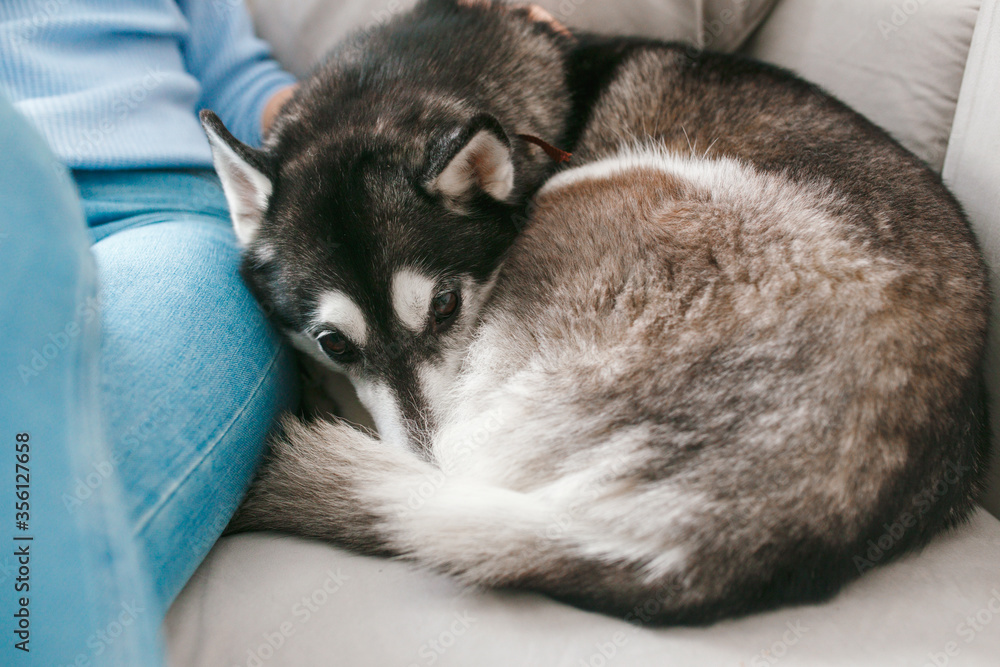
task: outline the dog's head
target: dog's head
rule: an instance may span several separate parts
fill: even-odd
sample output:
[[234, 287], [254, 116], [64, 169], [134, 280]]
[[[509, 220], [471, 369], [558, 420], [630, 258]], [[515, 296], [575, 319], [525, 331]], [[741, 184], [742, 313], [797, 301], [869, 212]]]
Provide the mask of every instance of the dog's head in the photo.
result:
[[350, 378], [385, 440], [419, 448], [434, 425], [435, 398], [446, 395], [474, 332], [477, 316], [516, 232], [527, 199], [553, 165], [542, 150], [518, 137], [519, 132], [558, 141], [566, 129], [569, 101], [565, 67], [565, 37], [524, 11], [486, 2], [425, 1], [412, 12], [345, 42], [301, 87], [279, 116], [263, 150], [252, 149], [234, 138], [214, 113], [201, 113], [239, 240], [244, 247], [243, 276], [273, 319], [300, 349]]
[[471, 9], [460, 3], [437, 2], [344, 44], [300, 89], [281, 114], [264, 150], [251, 149], [233, 137], [214, 113], [201, 114], [239, 241], [244, 247], [243, 275], [266, 310], [300, 349], [350, 377], [385, 441], [419, 447], [434, 424], [433, 398], [446, 394], [473, 334], [478, 311], [513, 239], [526, 199], [552, 165], [542, 151], [518, 138], [517, 131], [558, 139], [564, 127], [568, 103], [557, 39], [519, 13], [490, 11], [488, 3]]
[[564, 37], [521, 10], [487, 2], [427, 0], [412, 12], [345, 42], [306, 80], [278, 118], [264, 149], [251, 149], [232, 136], [213, 112], [201, 113], [240, 244], [244, 245], [243, 276], [268, 313], [301, 350], [350, 378], [386, 441], [419, 449], [434, 426], [435, 398], [446, 395], [472, 336], [479, 311], [512, 241], [526, 200], [552, 166], [542, 151], [518, 138], [517, 131], [558, 140], [565, 130], [569, 99], [564, 68]]
[[466, 124], [444, 129], [428, 148], [426, 164], [414, 165], [392, 154], [391, 147], [348, 145], [334, 152], [322, 147], [283, 164], [274, 164], [266, 153], [252, 150], [234, 139], [212, 113], [202, 115], [211, 140], [216, 164], [229, 203], [237, 237], [245, 249], [243, 273], [258, 299], [300, 349], [350, 377], [385, 440], [406, 442], [431, 427], [427, 394], [440, 394], [454, 374], [471, 335], [479, 306], [484, 302], [504, 253], [515, 236], [514, 207], [508, 201], [514, 186], [510, 139], [493, 118], [478, 115]]

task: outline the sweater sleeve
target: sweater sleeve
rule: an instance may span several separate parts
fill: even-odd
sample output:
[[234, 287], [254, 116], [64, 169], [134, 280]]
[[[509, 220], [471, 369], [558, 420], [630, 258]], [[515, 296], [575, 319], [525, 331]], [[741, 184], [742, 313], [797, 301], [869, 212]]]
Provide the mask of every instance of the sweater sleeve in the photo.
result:
[[242, 0], [177, 0], [178, 5], [190, 24], [188, 35], [181, 45], [187, 70], [198, 79], [202, 87], [198, 108], [209, 108], [216, 112], [236, 138], [253, 146], [261, 144], [261, 117], [267, 101], [279, 90], [295, 82], [294, 77], [281, 69], [271, 57], [268, 46], [255, 36], [251, 20]]

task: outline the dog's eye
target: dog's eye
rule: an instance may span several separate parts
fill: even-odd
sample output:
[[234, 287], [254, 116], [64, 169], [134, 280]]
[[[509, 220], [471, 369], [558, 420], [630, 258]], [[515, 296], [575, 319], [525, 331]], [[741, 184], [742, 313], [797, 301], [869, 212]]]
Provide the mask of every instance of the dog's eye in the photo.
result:
[[326, 354], [336, 361], [345, 361], [350, 359], [353, 355], [353, 348], [347, 339], [338, 332], [328, 332], [321, 335], [318, 339], [320, 345]]
[[436, 295], [432, 301], [432, 308], [436, 321], [440, 323], [453, 316], [458, 309], [460, 301], [457, 292], [450, 290]]

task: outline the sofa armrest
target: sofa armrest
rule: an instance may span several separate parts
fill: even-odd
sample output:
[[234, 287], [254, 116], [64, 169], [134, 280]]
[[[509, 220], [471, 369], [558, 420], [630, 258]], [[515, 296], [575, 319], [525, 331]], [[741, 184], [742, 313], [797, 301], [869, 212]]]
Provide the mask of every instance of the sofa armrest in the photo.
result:
[[[943, 171], [943, 177], [967, 211], [991, 268], [991, 279], [994, 290], [993, 313], [986, 371], [987, 384], [991, 397], [992, 426], [994, 434], [1000, 432], [1000, 301], [997, 297], [1000, 265], [1000, 125], [997, 114], [1000, 109], [1000, 16], [1000, 3], [996, 0], [983, 0], [968, 58]], [[994, 515], [1000, 517], [1000, 457], [994, 457], [991, 484], [983, 505]]]

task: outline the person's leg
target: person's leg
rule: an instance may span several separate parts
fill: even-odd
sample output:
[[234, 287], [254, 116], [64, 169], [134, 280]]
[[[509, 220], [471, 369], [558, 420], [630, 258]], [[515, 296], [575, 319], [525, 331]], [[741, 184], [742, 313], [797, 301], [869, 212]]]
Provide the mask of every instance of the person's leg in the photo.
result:
[[202, 202], [201, 211], [163, 211], [136, 216], [142, 225], [115, 232], [94, 244], [103, 307], [102, 394], [116, 473], [125, 481], [126, 506], [156, 589], [161, 616], [223, 530], [248, 487], [264, 449], [266, 435], [276, 415], [283, 409], [295, 409], [298, 393], [298, 379], [293, 359], [263, 315], [238, 274], [239, 252], [217, 183], [214, 191], [201, 179], [138, 175], [131, 195], [118, 183], [119, 196], [149, 200], [142, 193], [152, 189], [169, 200], [171, 190], [180, 201], [157, 204], [168, 208]]
[[[159, 623], [121, 499], [120, 479], [103, 476], [111, 456], [101, 428], [97, 370], [100, 341], [94, 270], [85, 223], [72, 183], [39, 137], [5, 100], [0, 99], [0, 283], [4, 287], [0, 305], [0, 451], [5, 472], [0, 494], [0, 581], [4, 629], [0, 660], [3, 665], [105, 665], [154, 666], [162, 663], [158, 639]], [[72, 497], [76, 492], [87, 496], [86, 504], [73, 504]]]

